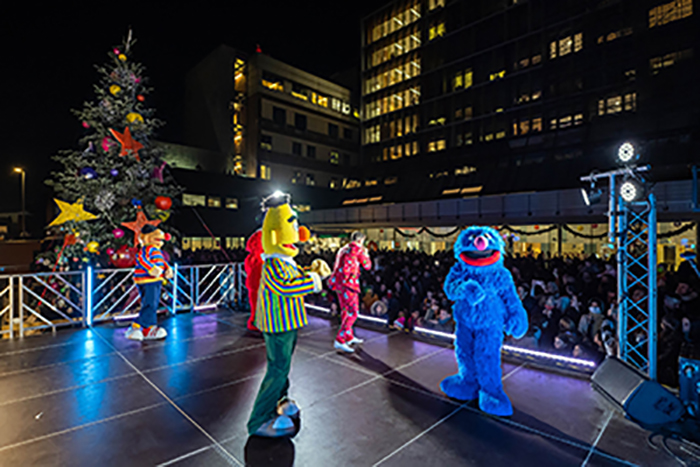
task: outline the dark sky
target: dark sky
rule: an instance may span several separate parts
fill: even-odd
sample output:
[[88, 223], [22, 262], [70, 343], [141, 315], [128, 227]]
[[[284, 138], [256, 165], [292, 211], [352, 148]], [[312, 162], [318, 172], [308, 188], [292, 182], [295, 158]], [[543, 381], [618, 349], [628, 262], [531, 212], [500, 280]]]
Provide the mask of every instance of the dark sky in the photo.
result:
[[168, 123], [158, 134], [160, 139], [177, 142], [180, 134], [185, 72], [221, 43], [252, 53], [258, 43], [266, 54], [323, 77], [359, 64], [360, 19], [380, 7], [385, 1], [367, 0], [333, 2], [312, 0], [280, 2], [250, 1], [233, 1], [224, 2], [188, 2], [187, 8], [175, 6], [175, 2], [70, 2], [69, 6], [44, 6], [37, 2], [21, 1], [3, 13], [0, 25], [2, 76], [0, 91], [2, 148], [0, 154], [0, 211], [19, 210], [19, 178], [12, 174], [12, 166], [20, 164], [26, 167], [30, 210], [40, 215], [48, 193], [41, 187], [50, 167], [50, 157], [60, 149], [75, 148], [82, 129], [70, 110], [93, 98], [92, 87], [99, 79], [93, 65], [104, 63], [111, 48], [120, 44], [130, 25], [138, 41], [133, 52], [134, 58], [146, 66], [151, 85], [155, 88], [151, 101], [157, 110], [157, 116]]

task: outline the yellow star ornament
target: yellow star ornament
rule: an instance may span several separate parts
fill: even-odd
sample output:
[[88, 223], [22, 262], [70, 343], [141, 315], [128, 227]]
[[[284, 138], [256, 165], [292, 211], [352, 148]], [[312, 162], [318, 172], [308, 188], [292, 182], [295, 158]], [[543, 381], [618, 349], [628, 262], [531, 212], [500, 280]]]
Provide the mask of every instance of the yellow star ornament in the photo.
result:
[[54, 199], [60, 211], [60, 213], [57, 218], [48, 225], [53, 226], [60, 225], [71, 220], [76, 222], [97, 219], [97, 216], [84, 210], [83, 200], [81, 199], [72, 204], [56, 199]]

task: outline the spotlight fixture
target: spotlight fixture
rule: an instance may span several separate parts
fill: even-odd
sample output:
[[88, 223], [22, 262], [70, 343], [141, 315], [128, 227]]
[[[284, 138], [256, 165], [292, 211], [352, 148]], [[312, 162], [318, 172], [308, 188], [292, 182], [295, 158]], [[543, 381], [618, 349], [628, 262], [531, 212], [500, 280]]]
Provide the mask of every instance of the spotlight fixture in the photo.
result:
[[626, 179], [620, 187], [620, 195], [625, 202], [632, 202], [637, 200], [643, 197], [643, 187], [636, 180], [630, 179]]
[[588, 189], [581, 187], [581, 192], [585, 205], [589, 206], [600, 203], [602, 196], [602, 191], [599, 187], [598, 189], [593, 181]]
[[626, 165], [635, 162], [639, 157], [636, 150], [635, 146], [629, 142], [625, 142], [619, 147], [617, 156], [619, 162]]

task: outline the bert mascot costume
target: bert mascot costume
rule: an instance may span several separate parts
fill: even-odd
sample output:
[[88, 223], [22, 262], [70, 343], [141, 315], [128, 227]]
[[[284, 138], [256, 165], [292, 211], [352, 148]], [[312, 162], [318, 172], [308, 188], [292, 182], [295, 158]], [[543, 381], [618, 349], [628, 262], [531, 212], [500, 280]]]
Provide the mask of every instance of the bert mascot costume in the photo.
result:
[[298, 226], [297, 217], [290, 204], [289, 196], [281, 193], [275, 193], [263, 201], [264, 218], [262, 227], [263, 265], [257, 293], [255, 316], [255, 325], [262, 333], [265, 341], [267, 357], [267, 370], [261, 385], [247, 426], [249, 434], [266, 437], [276, 437], [293, 436], [298, 432], [300, 415], [299, 407], [287, 397], [291, 362], [297, 339], [297, 330], [308, 323], [303, 296], [321, 291], [323, 279], [329, 276], [331, 271], [327, 264], [320, 259], [314, 260], [309, 270], [305, 271], [296, 264], [294, 257], [299, 253], [295, 243], [307, 241], [310, 236], [307, 228]]

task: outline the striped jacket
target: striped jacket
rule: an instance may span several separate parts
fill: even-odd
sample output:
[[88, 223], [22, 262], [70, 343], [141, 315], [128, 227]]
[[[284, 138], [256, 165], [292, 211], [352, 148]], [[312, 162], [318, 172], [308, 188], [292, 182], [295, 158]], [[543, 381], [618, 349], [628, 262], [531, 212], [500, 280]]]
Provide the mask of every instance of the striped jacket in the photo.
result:
[[294, 330], [307, 325], [307, 318], [303, 296], [312, 293], [319, 292], [322, 286], [320, 277], [314, 272], [304, 272], [291, 257], [283, 255], [264, 255], [265, 260], [262, 272], [262, 279], [259, 287], [256, 314], [256, 326], [264, 333], [276, 333]]
[[134, 281], [137, 283], [143, 283], [156, 282], [164, 279], [161, 277], [153, 277], [147, 272], [155, 266], [159, 267], [164, 271], [169, 268], [169, 267], [160, 249], [152, 245], [146, 245], [139, 250], [136, 260], [136, 265], [134, 273]]

